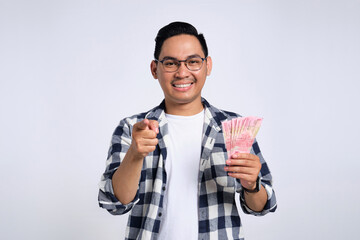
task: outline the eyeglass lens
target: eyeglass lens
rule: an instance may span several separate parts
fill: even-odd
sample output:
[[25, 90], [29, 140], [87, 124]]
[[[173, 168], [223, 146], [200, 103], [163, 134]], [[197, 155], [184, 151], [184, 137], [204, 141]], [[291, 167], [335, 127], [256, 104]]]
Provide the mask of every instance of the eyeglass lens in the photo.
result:
[[[195, 71], [201, 69], [203, 63], [203, 59], [199, 57], [195, 57], [187, 59], [186, 58], [185, 63], [186, 67], [191, 71]], [[166, 59], [162, 61], [165, 70], [171, 72], [176, 71], [178, 70], [180, 66], [182, 61], [181, 61], [174, 59]]]

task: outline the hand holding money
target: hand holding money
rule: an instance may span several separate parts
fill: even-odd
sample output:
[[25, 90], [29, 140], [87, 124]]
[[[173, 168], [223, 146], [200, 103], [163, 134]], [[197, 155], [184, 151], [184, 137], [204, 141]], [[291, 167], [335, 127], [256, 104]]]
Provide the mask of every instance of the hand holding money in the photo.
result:
[[242, 186], [247, 189], [251, 190], [255, 189], [256, 185], [256, 181], [261, 168], [261, 164], [258, 156], [248, 153], [237, 153], [232, 156], [232, 158], [226, 161], [227, 166], [223, 170], [228, 171], [228, 175], [232, 177], [236, 178], [240, 180]]
[[225, 143], [229, 158], [226, 162], [227, 166], [223, 169], [228, 172], [229, 176], [239, 179], [243, 187], [250, 190], [254, 189], [256, 186], [256, 181], [261, 168], [261, 165], [259, 157], [250, 153], [251, 148], [262, 122], [262, 118], [256, 117], [243, 117], [239, 118], [235, 118], [231, 120], [225, 121], [222, 124]]

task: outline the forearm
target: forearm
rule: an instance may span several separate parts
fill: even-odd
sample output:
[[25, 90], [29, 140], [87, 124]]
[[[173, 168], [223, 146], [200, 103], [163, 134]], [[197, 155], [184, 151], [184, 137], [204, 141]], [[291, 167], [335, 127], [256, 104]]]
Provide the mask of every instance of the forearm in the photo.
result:
[[264, 208], [267, 201], [267, 193], [264, 187], [262, 186], [261, 185], [260, 191], [256, 193], [249, 193], [245, 191], [244, 192], [244, 197], [246, 205], [252, 210], [256, 212], [261, 212]]
[[143, 163], [143, 159], [136, 159], [130, 150], [129, 150], [125, 156], [122, 162], [119, 167], [114, 174], [112, 178], [112, 183], [114, 192], [116, 197], [121, 203], [125, 205], [129, 203], [133, 200], [135, 196], [137, 191], [141, 173]]

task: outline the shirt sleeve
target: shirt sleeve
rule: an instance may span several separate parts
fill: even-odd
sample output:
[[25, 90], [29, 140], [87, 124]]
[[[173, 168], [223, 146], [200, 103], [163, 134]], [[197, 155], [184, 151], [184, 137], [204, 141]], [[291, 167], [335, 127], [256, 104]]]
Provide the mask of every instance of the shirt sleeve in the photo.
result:
[[109, 212], [114, 215], [119, 215], [124, 214], [131, 210], [134, 204], [136, 204], [139, 200], [139, 195], [138, 190], [133, 201], [127, 204], [122, 204], [115, 196], [112, 184], [112, 177], [116, 170], [120, 165], [131, 143], [131, 132], [132, 127], [126, 120], [122, 120], [118, 126], [115, 130], [113, 134], [110, 146], [108, 153], [108, 157], [106, 163], [106, 167], [105, 171], [101, 177], [99, 184], [99, 191], [98, 198], [99, 206], [105, 209]]
[[261, 212], [256, 212], [250, 209], [246, 204], [240, 182], [237, 178], [236, 180], [237, 186], [237, 192], [240, 193], [240, 204], [242, 209], [246, 214], [250, 214], [258, 216], [261, 216], [266, 214], [270, 212], [274, 212], [276, 210], [277, 206], [275, 193], [273, 189], [272, 182], [272, 176], [269, 169], [267, 164], [264, 159], [262, 155], [256, 139], [255, 140], [252, 147], [251, 153], [257, 155], [260, 159], [262, 166], [260, 171], [259, 176], [261, 180], [262, 187], [264, 187], [267, 193], [268, 198], [264, 208]]

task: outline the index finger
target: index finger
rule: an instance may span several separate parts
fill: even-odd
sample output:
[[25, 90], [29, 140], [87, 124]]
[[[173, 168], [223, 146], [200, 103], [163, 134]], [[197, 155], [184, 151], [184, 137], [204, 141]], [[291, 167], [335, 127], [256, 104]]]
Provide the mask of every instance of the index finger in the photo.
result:
[[231, 158], [236, 159], [254, 159], [252, 160], [258, 159], [258, 156], [250, 153], [236, 153], [232, 155]]
[[154, 120], [149, 120], [149, 124], [148, 124], [150, 129], [154, 131], [155, 133], [159, 133], [158, 125], [159, 127], [158, 121]]

